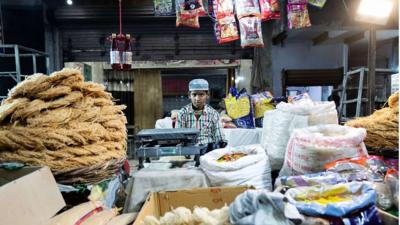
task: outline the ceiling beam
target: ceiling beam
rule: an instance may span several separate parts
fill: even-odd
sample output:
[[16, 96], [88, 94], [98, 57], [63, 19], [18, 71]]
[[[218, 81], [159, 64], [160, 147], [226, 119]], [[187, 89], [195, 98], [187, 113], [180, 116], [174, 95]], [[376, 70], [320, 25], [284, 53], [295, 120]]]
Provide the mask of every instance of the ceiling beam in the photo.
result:
[[343, 40], [345, 44], [351, 44], [353, 43], [361, 40], [364, 39], [365, 35], [365, 34], [364, 30], [363, 32], [359, 32], [356, 34], [348, 37]]
[[330, 32], [326, 31], [313, 38], [312, 37], [312, 41], [314, 46], [316, 45], [319, 45], [323, 43], [324, 42], [325, 42], [330, 39], [329, 37], [329, 33]]

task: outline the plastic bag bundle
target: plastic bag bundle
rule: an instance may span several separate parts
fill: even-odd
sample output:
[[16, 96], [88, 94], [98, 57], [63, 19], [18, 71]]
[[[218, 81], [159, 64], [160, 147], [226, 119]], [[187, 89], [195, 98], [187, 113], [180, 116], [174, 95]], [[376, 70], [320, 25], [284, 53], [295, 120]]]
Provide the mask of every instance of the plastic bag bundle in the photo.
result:
[[289, 198], [289, 202], [293, 203], [300, 212], [301, 213], [310, 216], [324, 216], [341, 217], [375, 204], [376, 192], [369, 183], [357, 182], [351, 182], [351, 183], [331, 185], [325, 185], [321, 187], [317, 186], [307, 187], [298, 187], [290, 189], [284, 195]]
[[316, 126], [298, 129], [294, 130], [287, 147], [284, 165], [279, 175], [282, 176], [295, 175], [299, 175], [324, 171], [325, 164], [338, 159], [364, 156], [368, 155], [363, 141], [366, 135], [366, 130], [362, 128], [354, 128], [337, 125], [319, 125], [321, 126]]
[[307, 7], [307, 0], [288, 0], [287, 8], [288, 24], [289, 29], [297, 29], [301, 28], [310, 27], [311, 23]]
[[229, 95], [224, 99], [225, 104], [228, 116], [233, 119], [233, 121], [237, 128], [255, 128], [254, 123], [253, 108], [250, 100], [250, 96], [247, 93], [245, 89], [242, 89], [238, 94], [236, 88], [231, 88]]
[[261, 0], [259, 1], [260, 5], [261, 17], [262, 21], [270, 20], [275, 19], [280, 19], [280, 9], [279, 0]]
[[287, 144], [291, 134], [294, 129], [323, 124], [337, 124], [338, 122], [336, 107], [334, 102], [314, 102], [306, 96], [293, 100], [293, 103], [288, 103], [282, 102], [277, 105], [275, 110], [270, 110], [265, 112], [263, 122], [263, 129], [261, 143], [267, 151], [271, 161], [271, 166], [273, 170], [280, 170], [284, 160]]
[[[200, 166], [209, 179], [212, 186], [226, 186], [247, 185], [251, 185], [258, 188], [271, 190], [272, 186], [271, 181], [271, 171], [269, 165], [268, 157], [261, 145], [249, 145], [247, 146], [228, 147], [223, 149], [217, 149], [204, 155], [200, 159]], [[236, 154], [234, 153], [246, 154], [246, 155], [234, 161], [224, 162], [218, 162], [218, 159], [228, 154]]]
[[257, 16], [246, 16], [248, 17], [243, 17], [239, 19], [240, 34], [241, 40], [241, 46], [242, 48], [251, 47], [264, 47], [264, 46], [261, 27], [261, 19]]

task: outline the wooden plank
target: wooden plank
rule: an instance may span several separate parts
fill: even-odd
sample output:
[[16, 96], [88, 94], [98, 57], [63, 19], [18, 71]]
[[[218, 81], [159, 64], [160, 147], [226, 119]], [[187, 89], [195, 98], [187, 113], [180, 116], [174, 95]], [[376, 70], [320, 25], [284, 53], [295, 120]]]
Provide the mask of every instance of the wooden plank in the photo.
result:
[[352, 36], [345, 38], [344, 41], [345, 44], [351, 44], [358, 41], [363, 39], [365, 35], [364, 32], [365, 34], [364, 30], [363, 32], [360, 32]]
[[163, 101], [162, 92], [161, 75], [160, 71], [156, 69], [150, 69], [142, 70], [134, 70], [134, 91], [135, 89], [134, 100], [135, 104], [134, 109], [135, 121], [135, 125], [139, 130], [149, 128], [154, 128], [155, 122], [162, 117], [163, 109]]

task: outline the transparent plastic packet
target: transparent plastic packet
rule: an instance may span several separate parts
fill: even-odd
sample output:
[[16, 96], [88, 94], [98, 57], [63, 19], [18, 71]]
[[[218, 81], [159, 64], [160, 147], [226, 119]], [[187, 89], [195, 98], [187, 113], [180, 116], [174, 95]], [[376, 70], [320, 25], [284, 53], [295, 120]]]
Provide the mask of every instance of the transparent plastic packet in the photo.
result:
[[262, 35], [261, 26], [261, 20], [259, 17], [255, 16], [251, 16], [247, 17], [244, 17], [240, 19], [239, 20], [240, 32], [241, 42], [241, 46], [242, 48], [251, 47], [264, 47], [263, 39]]

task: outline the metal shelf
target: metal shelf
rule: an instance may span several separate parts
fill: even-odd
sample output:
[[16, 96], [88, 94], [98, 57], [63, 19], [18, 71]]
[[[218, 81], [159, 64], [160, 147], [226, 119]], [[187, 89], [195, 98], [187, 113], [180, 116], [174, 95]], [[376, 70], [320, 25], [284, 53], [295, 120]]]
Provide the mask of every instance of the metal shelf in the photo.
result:
[[[5, 58], [14, 58], [15, 62], [15, 71], [0, 71], [0, 77], [10, 77], [17, 83], [22, 81], [21, 77], [25, 77], [28, 75], [21, 75], [21, 63], [20, 61], [21, 57], [32, 57], [32, 72], [33, 74], [37, 73], [37, 63], [36, 61], [37, 57], [44, 57], [46, 65], [46, 73], [48, 74], [50, 73], [49, 68], [50, 61], [49, 60], [49, 56], [47, 53], [30, 48], [24, 46], [12, 44], [0, 44], [0, 49], [4, 51], [0, 53], [0, 57]], [[6, 97], [8, 96], [0, 96], [0, 101]]]

